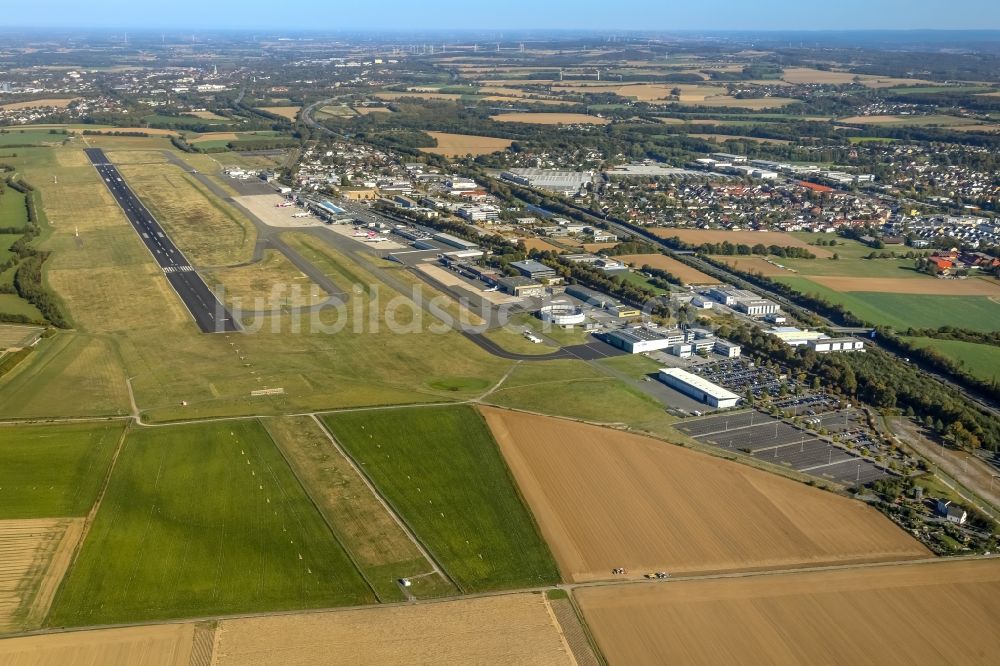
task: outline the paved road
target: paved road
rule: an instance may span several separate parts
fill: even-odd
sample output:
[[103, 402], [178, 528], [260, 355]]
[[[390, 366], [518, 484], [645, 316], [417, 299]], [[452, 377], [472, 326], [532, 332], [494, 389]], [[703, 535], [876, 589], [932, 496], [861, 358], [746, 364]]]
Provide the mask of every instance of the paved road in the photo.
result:
[[201, 330], [207, 333], [239, 331], [239, 327], [230, 314], [179, 249], [175, 245], [125, 182], [118, 170], [107, 158], [101, 149], [89, 148], [84, 150], [132, 225], [162, 270], [165, 276], [186, 307]]

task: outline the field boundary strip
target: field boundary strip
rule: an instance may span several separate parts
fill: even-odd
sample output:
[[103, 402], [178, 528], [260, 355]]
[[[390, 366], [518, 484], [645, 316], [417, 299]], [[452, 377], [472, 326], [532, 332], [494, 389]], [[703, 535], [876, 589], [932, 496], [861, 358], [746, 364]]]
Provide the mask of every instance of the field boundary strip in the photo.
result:
[[258, 417], [256, 420], [277, 452], [288, 468], [305, 496], [321, 518], [331, 535], [345, 553], [347, 558], [365, 583], [378, 603], [384, 603], [374, 585], [356, 559], [354, 554], [344, 541], [340, 533], [328, 519], [326, 515], [314, 498], [309, 488], [300, 477], [295, 467], [286, 455], [284, 451]]
[[383, 508], [392, 518], [434, 570], [441, 578], [450, 583], [458, 590], [464, 593], [463, 588], [446, 572], [444, 568], [417, 537], [415, 533], [398, 512], [388, 499], [381, 494], [368, 474], [347, 452], [324, 422], [314, 413], [309, 415], [318, 426], [334, 448], [342, 456], [358, 475], [372, 494]]

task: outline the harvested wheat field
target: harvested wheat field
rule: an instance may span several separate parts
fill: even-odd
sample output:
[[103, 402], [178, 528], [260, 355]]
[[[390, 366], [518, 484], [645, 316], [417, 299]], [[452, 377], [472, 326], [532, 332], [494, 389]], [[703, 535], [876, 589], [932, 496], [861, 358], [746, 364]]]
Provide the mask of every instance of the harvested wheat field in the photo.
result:
[[188, 140], [191, 144], [195, 144], [208, 141], [220, 141], [224, 140], [229, 141], [234, 141], [239, 139], [239, 136], [233, 132], [211, 132], [202, 134]]
[[693, 244], [729, 242], [735, 244], [745, 244], [750, 245], [763, 244], [767, 246], [774, 245], [784, 247], [788, 246], [804, 248], [821, 258], [830, 257], [833, 253], [823, 248], [808, 245], [805, 241], [796, 238], [787, 233], [770, 231], [734, 231], [703, 229], [675, 228], [650, 228], [652, 232], [660, 238], [678, 237], [684, 242]]
[[773, 264], [760, 257], [730, 256], [712, 256], [714, 260], [723, 262], [736, 269], [748, 272], [757, 273], [766, 276], [787, 276], [791, 274], [791, 271], [779, 268]]
[[69, 664], [112, 666], [189, 666], [195, 629], [194, 624], [170, 624], [164, 625], [72, 632], [24, 637], [0, 640], [0, 666], [63, 666]]
[[286, 118], [293, 121], [302, 107], [300, 106], [272, 106], [270, 107], [258, 107], [259, 110]]
[[570, 124], [587, 124], [604, 125], [610, 123], [609, 119], [578, 113], [563, 113], [530, 112], [526, 113], [507, 113], [490, 116], [491, 119], [497, 122], [506, 122], [547, 125]]
[[484, 415], [566, 579], [578, 582], [609, 578], [613, 567], [625, 567], [632, 578], [657, 569], [675, 573], [739, 571], [929, 557], [928, 550], [874, 510], [858, 502], [750, 467], [644, 437], [581, 423], [485, 407]]
[[724, 580], [682, 581], [648, 585], [580, 589], [575, 595], [601, 649], [611, 664], [711, 664], [734, 663], [763, 664], [916, 664], [924, 663], [993, 664], [1000, 653], [1000, 633], [995, 628], [1000, 611], [1000, 560], [936, 562], [760, 576]]
[[637, 255], [624, 255], [616, 258], [628, 263], [636, 268], [640, 268], [644, 265], [648, 265], [654, 268], [670, 272], [687, 284], [717, 284], [719, 281], [673, 258], [660, 254], [639, 254]]
[[558, 626], [541, 594], [519, 594], [416, 605], [223, 621], [218, 628], [213, 663], [217, 666], [241, 666], [245, 664], [287, 666], [314, 664], [474, 664], [507, 663], [568, 664], [572, 662]]
[[908, 294], [948, 295], [963, 296], [987, 296], [1000, 297], [1000, 282], [991, 278], [950, 279], [876, 278], [868, 278], [825, 276], [810, 276], [809, 279], [839, 292], [874, 292]]
[[535, 237], [527, 237], [520, 239], [523, 242], [527, 250], [549, 251], [557, 253], [562, 253], [566, 251], [565, 249], [555, 245], [543, 239]]
[[512, 140], [499, 138], [470, 135], [455, 134], [430, 131], [426, 133], [432, 136], [437, 142], [437, 146], [421, 148], [420, 151], [451, 157], [470, 155], [482, 155], [506, 150], [512, 144]]
[[36, 100], [0, 104], [0, 109], [7, 110], [16, 110], [47, 107], [64, 108], [68, 107], [70, 103], [80, 100], [82, 98], [45, 98]]
[[355, 107], [354, 110], [360, 115], [367, 115], [375, 113], [392, 113], [392, 110], [386, 107]]
[[25, 519], [0, 521], [0, 633], [39, 626], [66, 569], [82, 529], [82, 519]]
[[205, 120], [220, 120], [224, 121], [229, 119], [224, 116], [222, 116], [211, 111], [192, 111], [185, 114], [194, 117]]

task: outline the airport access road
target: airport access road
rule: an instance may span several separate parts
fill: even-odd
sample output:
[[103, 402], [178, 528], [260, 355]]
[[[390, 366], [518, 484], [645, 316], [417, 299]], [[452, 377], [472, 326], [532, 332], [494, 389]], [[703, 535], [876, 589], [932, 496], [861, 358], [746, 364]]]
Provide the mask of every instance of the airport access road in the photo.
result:
[[171, 286], [178, 295], [203, 333], [237, 332], [239, 328], [230, 313], [211, 290], [187, 259], [166, 234], [163, 229], [127, 184], [116, 167], [110, 162], [102, 150], [97, 148], [86, 148], [85, 152], [134, 229], [160, 267]]

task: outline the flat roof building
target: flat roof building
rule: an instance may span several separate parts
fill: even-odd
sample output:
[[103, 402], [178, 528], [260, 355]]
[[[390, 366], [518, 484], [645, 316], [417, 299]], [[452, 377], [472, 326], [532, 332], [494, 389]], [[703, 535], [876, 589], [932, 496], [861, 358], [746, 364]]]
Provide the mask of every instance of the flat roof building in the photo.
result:
[[531, 258], [523, 261], [512, 262], [510, 265], [523, 275], [534, 279], [538, 279], [554, 277], [556, 274], [556, 270]]
[[500, 278], [497, 282], [503, 291], [517, 297], [542, 297], [545, 293], [545, 286], [529, 278], [520, 276]]
[[459, 249], [468, 250], [479, 248], [476, 243], [459, 238], [450, 234], [439, 232], [432, 235], [433, 239]]
[[606, 339], [609, 344], [632, 354], [662, 350], [684, 342], [684, 332], [678, 329], [663, 331], [638, 326], [636, 327], [623, 329], [610, 332], [606, 335]]
[[830, 338], [823, 337], [806, 343], [812, 350], [818, 353], [864, 351], [864, 341], [852, 337]]
[[703, 378], [678, 368], [661, 368], [659, 372], [659, 379], [666, 384], [701, 402], [720, 409], [734, 407], [740, 399], [738, 395]]
[[615, 299], [603, 293], [578, 284], [573, 284], [566, 287], [565, 293], [588, 304], [596, 307], [603, 308], [609, 304], [616, 303]]

